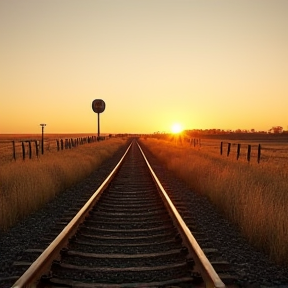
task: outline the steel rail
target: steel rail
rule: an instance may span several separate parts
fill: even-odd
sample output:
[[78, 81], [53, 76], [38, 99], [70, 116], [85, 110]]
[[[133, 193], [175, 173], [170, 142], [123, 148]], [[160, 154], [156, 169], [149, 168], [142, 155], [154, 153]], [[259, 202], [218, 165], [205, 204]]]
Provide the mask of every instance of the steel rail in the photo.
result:
[[91, 197], [87, 202], [75, 216], [55, 239], [44, 251], [32, 264], [20, 278], [14, 283], [12, 287], [14, 288], [35, 287], [37, 282], [43, 273], [47, 271], [48, 267], [50, 267], [53, 260], [58, 256], [61, 249], [68, 243], [69, 239], [76, 231], [79, 225], [84, 221], [86, 216], [99, 198], [101, 194], [107, 187], [113, 179], [120, 168], [126, 155], [131, 147], [132, 143], [131, 142], [126, 151], [118, 163], [113, 170]]
[[183, 241], [187, 247], [190, 255], [194, 260], [198, 269], [205, 283], [206, 287], [213, 288], [222, 288], [226, 287], [218, 275], [209, 261], [201, 248], [192, 234], [190, 230], [185, 223], [166, 192], [152, 168], [143, 151], [138, 143], [137, 144], [146, 162], [154, 181], [158, 187], [162, 198], [166, 206], [175, 225], [180, 233], [182, 237]]

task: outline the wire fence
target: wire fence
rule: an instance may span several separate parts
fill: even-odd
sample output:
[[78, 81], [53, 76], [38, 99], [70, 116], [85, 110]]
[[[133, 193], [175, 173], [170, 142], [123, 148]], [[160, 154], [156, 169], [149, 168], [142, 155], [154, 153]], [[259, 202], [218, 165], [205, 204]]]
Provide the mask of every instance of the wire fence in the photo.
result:
[[88, 136], [87, 137], [69, 138], [57, 139], [53, 139], [49, 138], [43, 139], [43, 146], [42, 143], [42, 139], [28, 139], [6, 140], [0, 140], [0, 162], [6, 162], [13, 161], [30, 159], [39, 157], [43, 154], [47, 152], [55, 152], [70, 149], [76, 148], [77, 146], [95, 142], [97, 141], [104, 140], [110, 138], [107, 136], [104, 137]]
[[288, 164], [288, 142], [267, 141], [263, 141], [263, 143], [258, 143], [255, 141], [242, 141], [241, 143], [237, 141], [219, 141], [212, 139], [187, 138], [189, 139], [185, 140], [195, 149], [201, 150], [209, 152], [227, 157], [231, 159], [241, 160], [249, 162], [252, 161], [260, 163], [261, 162], [276, 161], [280, 163], [284, 161]]

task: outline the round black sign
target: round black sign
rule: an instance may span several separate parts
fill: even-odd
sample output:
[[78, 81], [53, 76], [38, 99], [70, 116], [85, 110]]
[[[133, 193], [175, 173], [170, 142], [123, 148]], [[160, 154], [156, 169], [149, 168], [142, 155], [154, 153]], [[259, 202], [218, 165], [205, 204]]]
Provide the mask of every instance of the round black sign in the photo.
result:
[[95, 99], [92, 103], [92, 108], [95, 113], [102, 113], [105, 109], [105, 102], [101, 99]]

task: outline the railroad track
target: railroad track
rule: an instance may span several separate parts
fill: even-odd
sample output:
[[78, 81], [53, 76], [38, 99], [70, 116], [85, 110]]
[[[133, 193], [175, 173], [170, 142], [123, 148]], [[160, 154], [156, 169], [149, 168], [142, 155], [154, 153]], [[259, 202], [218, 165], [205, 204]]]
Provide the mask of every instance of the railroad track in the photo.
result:
[[[65, 219], [58, 225], [63, 225], [63, 230], [45, 250], [28, 249], [26, 262], [34, 258], [36, 253], [40, 255], [16, 282], [12, 287], [169, 287], [173, 286], [182, 287], [225, 287], [224, 282], [231, 280], [225, 271], [229, 270], [229, 263], [222, 261], [212, 255], [218, 252], [208, 247], [201, 249], [193, 235], [193, 223], [185, 223], [177, 211], [149, 164], [142, 150], [136, 141], [133, 141], [120, 161], [108, 177], [89, 200], [72, 219]], [[24, 266], [28, 264], [22, 261], [17, 264]], [[204, 255], [210, 255], [211, 261]]]

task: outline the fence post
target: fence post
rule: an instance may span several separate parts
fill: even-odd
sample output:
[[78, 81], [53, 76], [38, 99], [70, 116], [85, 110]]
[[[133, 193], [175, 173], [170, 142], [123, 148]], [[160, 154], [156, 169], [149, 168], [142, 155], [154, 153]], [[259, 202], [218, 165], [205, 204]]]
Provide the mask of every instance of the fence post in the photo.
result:
[[227, 156], [229, 156], [231, 147], [231, 143], [228, 143], [227, 154]]
[[223, 153], [223, 142], [221, 142], [220, 145], [220, 155], [224, 154]]
[[16, 162], [16, 154], [15, 145], [15, 141], [12, 141], [13, 151], [13, 158]]
[[261, 146], [259, 143], [258, 148], [258, 153], [257, 162], [260, 163], [261, 153]]
[[64, 148], [64, 144], [63, 139], [60, 140], [61, 144], [61, 150], [65, 149]]
[[24, 161], [25, 159], [25, 145], [23, 141], [22, 142], [22, 155]]
[[38, 159], [39, 152], [38, 148], [38, 144], [37, 140], [34, 141], [35, 145], [36, 155]]
[[247, 153], [247, 161], [250, 162], [251, 150], [251, 146], [249, 143]]
[[240, 155], [241, 144], [239, 142], [237, 145], [237, 161], [239, 159]]
[[57, 151], [61, 150], [60, 149], [60, 146], [59, 139], [56, 139], [57, 147]]
[[32, 157], [32, 153], [31, 142], [29, 139], [28, 143], [29, 147], [29, 159], [33, 158]]

